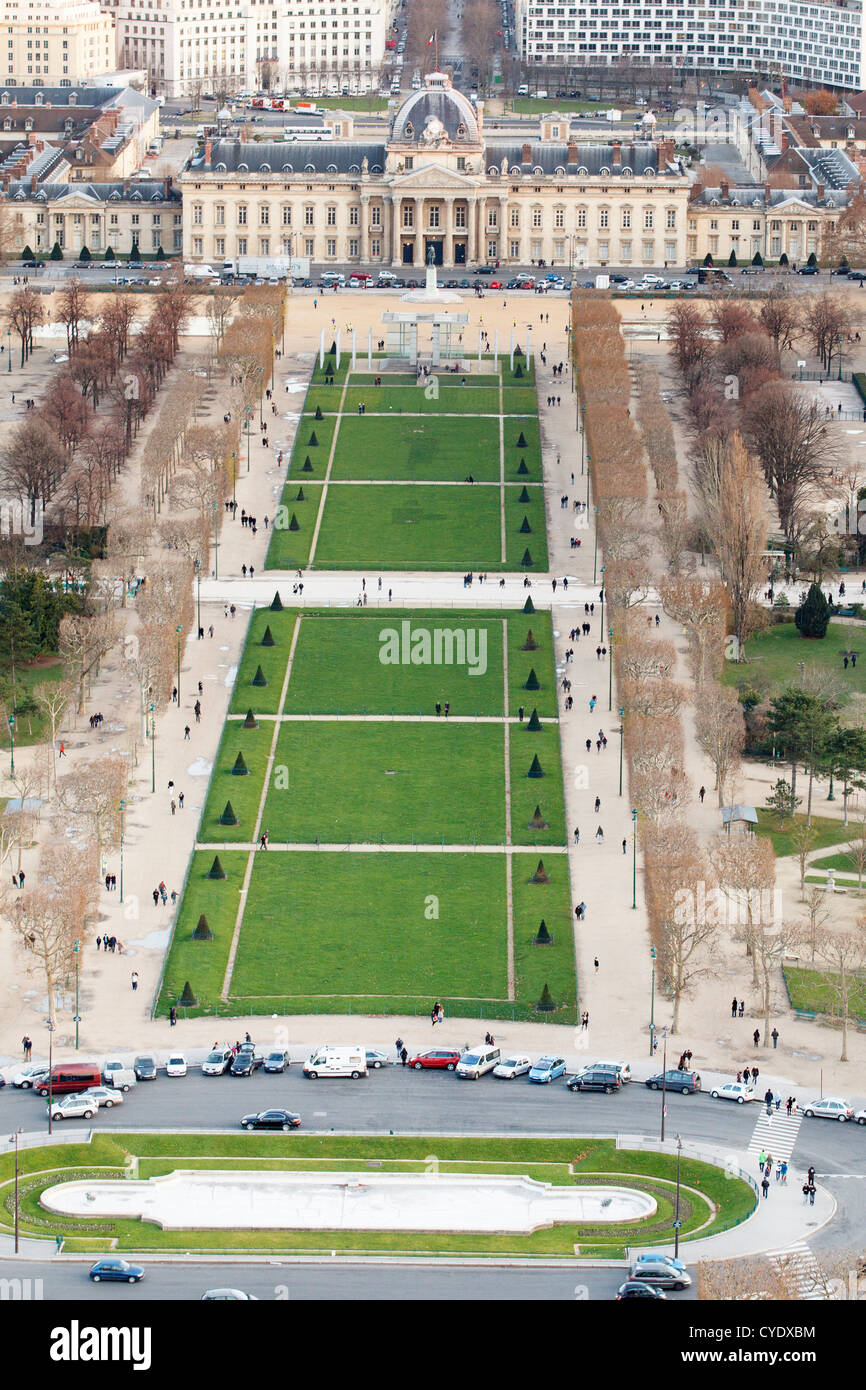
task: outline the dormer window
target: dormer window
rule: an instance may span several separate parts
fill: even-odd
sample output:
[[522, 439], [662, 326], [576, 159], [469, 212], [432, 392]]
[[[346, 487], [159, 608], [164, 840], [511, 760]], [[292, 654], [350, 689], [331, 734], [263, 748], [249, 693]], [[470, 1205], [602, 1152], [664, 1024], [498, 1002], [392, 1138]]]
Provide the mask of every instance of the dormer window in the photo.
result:
[[457, 128], [457, 138], [462, 139], [466, 138], [466, 129], [465, 125], [461, 122]]
[[601, 177], [610, 177], [610, 170], [607, 166], [600, 167], [599, 173]]
[[621, 175], [624, 177], [632, 177], [632, 169], [627, 166], [624, 166], [621, 171]]
[[404, 128], [404, 132], [407, 136], [411, 137], [414, 133], [414, 128], [411, 121], [406, 121]]
[[248, 164], [244, 162], [238, 163], [237, 170], [239, 172], [248, 172], [249, 168]]
[[12, 122], [11, 118], [5, 118], [3, 125], [4, 130], [12, 130]]
[[267, 173], [271, 172], [271, 166], [267, 163], [263, 163], [260, 167], [260, 173]]
[[580, 166], [577, 171], [578, 177], [587, 177], [589, 173], [588, 169], [584, 166]]
[[24, 127], [25, 131], [31, 131], [33, 128], [33, 120], [31, 117], [27, 117], [25, 121]]
[[43, 98], [40, 93], [36, 93], [34, 97], [34, 106], [41, 106], [43, 103]]

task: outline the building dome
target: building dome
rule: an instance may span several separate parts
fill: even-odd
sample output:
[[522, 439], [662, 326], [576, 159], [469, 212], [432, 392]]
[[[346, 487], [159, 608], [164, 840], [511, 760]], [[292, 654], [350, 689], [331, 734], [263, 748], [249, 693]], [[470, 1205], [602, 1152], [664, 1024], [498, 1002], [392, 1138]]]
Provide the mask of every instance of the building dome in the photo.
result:
[[454, 142], [478, 143], [479, 139], [478, 121], [472, 105], [466, 97], [452, 88], [450, 78], [442, 73], [430, 73], [426, 75], [424, 88], [411, 94], [401, 105], [395, 115], [391, 139], [397, 142], [431, 146], [444, 138]]

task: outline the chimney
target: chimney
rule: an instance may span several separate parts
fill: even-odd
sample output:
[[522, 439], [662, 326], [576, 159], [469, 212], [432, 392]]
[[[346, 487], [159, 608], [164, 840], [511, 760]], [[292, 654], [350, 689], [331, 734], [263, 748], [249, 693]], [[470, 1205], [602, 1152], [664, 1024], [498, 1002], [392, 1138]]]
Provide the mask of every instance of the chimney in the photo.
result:
[[780, 139], [780, 144], [782, 152], [785, 152], [789, 147], [789, 138], [787, 132], [782, 132]]
[[531, 145], [526, 143], [522, 145], [521, 158], [523, 172], [530, 172], [532, 165]]
[[726, 200], [729, 198], [730, 190], [730, 186], [728, 181], [723, 178], [720, 182], [720, 192], [721, 198]]
[[207, 168], [211, 167], [212, 147], [213, 141], [209, 139], [205, 141], [204, 163]]
[[825, 187], [824, 183], [820, 182], [817, 185], [817, 200], [820, 204], [825, 201]]
[[170, 176], [163, 179], [163, 189], [166, 199], [170, 198], [172, 187], [172, 180]]
[[673, 161], [674, 157], [674, 143], [672, 139], [663, 139], [658, 142], [658, 166], [660, 172], [664, 170], [665, 166]]
[[575, 171], [578, 165], [578, 148], [576, 143], [569, 141], [567, 147], [567, 164], [569, 172]]
[[35, 176], [31, 176], [30, 183], [30, 192], [32, 196], [36, 193], [38, 185], [38, 177], [34, 175]]
[[621, 149], [620, 142], [614, 140], [612, 151], [612, 165], [616, 167], [621, 165]]

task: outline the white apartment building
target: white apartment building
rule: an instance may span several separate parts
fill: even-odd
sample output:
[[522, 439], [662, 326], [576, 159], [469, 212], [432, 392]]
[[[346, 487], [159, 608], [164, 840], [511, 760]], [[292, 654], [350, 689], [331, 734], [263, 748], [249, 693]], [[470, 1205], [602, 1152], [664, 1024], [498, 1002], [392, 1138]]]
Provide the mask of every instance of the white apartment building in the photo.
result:
[[0, 81], [4, 85], [48, 86], [70, 86], [115, 67], [115, 27], [113, 18], [94, 0], [2, 0], [0, 11]]
[[711, 4], [642, 3], [638, 0], [572, 0], [517, 0], [516, 34], [520, 54], [529, 64], [574, 68], [625, 61], [638, 68], [656, 65], [724, 72], [778, 73], [792, 82], [809, 86], [825, 85], [857, 90], [866, 85], [866, 63], [862, 0], [718, 0]]
[[320, 90], [363, 90], [363, 75], [372, 76], [382, 62], [394, 0], [290, 0], [287, 6], [271, 0], [237, 0], [224, 8], [212, 0], [103, 0], [116, 20], [118, 61], [121, 67], [147, 69], [152, 92], [174, 96], [215, 87], [231, 92], [264, 85], [275, 90], [297, 90], [313, 84]]

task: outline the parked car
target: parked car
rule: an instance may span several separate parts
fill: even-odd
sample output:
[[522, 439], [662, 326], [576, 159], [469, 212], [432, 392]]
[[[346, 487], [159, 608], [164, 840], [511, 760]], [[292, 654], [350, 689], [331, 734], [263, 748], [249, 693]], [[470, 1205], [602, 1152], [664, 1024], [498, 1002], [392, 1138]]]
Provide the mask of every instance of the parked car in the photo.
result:
[[486, 276], [492, 276], [495, 272], [495, 266], [486, 265], [477, 267], [476, 274]]
[[501, 290], [503, 287], [503, 283], [499, 280], [491, 280], [489, 288], [492, 290]]
[[238, 1289], [225, 1287], [206, 1290], [201, 1297], [201, 1301], [258, 1301], [257, 1296]]
[[624, 275], [619, 273], [611, 272], [608, 277], [611, 284], [623, 285], [628, 278]]
[[816, 276], [820, 273], [818, 267], [806, 265], [799, 268], [797, 273], [802, 276]]
[[627, 1084], [631, 1079], [631, 1071], [630, 1064], [614, 1061], [601, 1059], [579, 1069], [579, 1073], [592, 1068], [613, 1071], [617, 1076], [621, 1084]]
[[233, 1055], [229, 1048], [218, 1048], [211, 1051], [202, 1063], [201, 1069], [203, 1076], [215, 1076], [224, 1075], [232, 1065]]
[[244, 1116], [240, 1122], [242, 1127], [248, 1131], [260, 1129], [280, 1130], [286, 1132], [300, 1127], [301, 1119], [299, 1114], [283, 1109], [272, 1109]]
[[710, 1093], [713, 1099], [724, 1099], [734, 1101], [739, 1104], [759, 1098], [756, 1093], [754, 1088], [741, 1082], [730, 1082], [714, 1088]]
[[680, 1291], [691, 1286], [691, 1277], [686, 1269], [677, 1269], [665, 1260], [637, 1260], [630, 1266], [629, 1279], [633, 1281], [642, 1281], [655, 1287]]
[[666, 1295], [662, 1290], [642, 1281], [627, 1280], [617, 1289], [616, 1301], [635, 1298], [654, 1299], [665, 1299]]
[[749, 275], [761, 273], [764, 267], [756, 265], [749, 265], [741, 268], [741, 275]]
[[387, 270], [383, 270], [378, 273], [378, 281], [387, 284], [395, 281], [397, 277], [393, 272]]
[[262, 1054], [256, 1052], [253, 1044], [245, 1044], [238, 1051], [231, 1063], [229, 1071], [232, 1076], [249, 1076], [264, 1064]]
[[606, 1094], [612, 1094], [622, 1088], [619, 1077], [615, 1070], [607, 1068], [591, 1067], [584, 1070], [569, 1079], [566, 1084], [568, 1089], [573, 1092], [586, 1091], [602, 1092]]
[[544, 1055], [533, 1065], [528, 1074], [529, 1081], [544, 1084], [549, 1084], [565, 1072], [565, 1059], [558, 1056]]
[[669, 291], [675, 292], [679, 292], [686, 288], [690, 287], [680, 280], [675, 280], [668, 283], [666, 287]]
[[642, 278], [643, 284], [649, 286], [663, 286], [665, 283], [664, 277], [649, 273], [646, 273]]
[[854, 1115], [853, 1109], [847, 1100], [837, 1097], [825, 1097], [800, 1107], [804, 1116], [809, 1117], [834, 1119], [843, 1122], [853, 1119]]
[[94, 1101], [98, 1107], [109, 1109], [116, 1105], [122, 1104], [124, 1098], [122, 1092], [110, 1087], [103, 1086], [91, 1088], [80, 1094], [79, 1099], [83, 1101]]
[[366, 1049], [366, 1058], [368, 1070], [379, 1069], [391, 1065], [391, 1061], [387, 1054], [377, 1049]]
[[648, 1262], [652, 1263], [664, 1262], [670, 1265], [675, 1269], [679, 1271], [683, 1271], [687, 1268], [685, 1262], [675, 1257], [670, 1255], [652, 1251], [643, 1251], [635, 1257], [632, 1264]]
[[143, 1056], [135, 1058], [133, 1069], [138, 1081], [144, 1081], [155, 1080], [157, 1076], [157, 1070], [155, 1058], [149, 1055]]
[[23, 1068], [11, 1077], [11, 1086], [25, 1090], [33, 1088], [41, 1080], [47, 1078], [49, 1070], [48, 1065], [35, 1064]]
[[268, 1053], [263, 1062], [263, 1070], [268, 1073], [283, 1073], [290, 1065], [290, 1061], [288, 1053], [284, 1050], [278, 1049]]
[[512, 1079], [526, 1074], [530, 1071], [532, 1064], [531, 1058], [524, 1054], [511, 1054], [497, 1064], [492, 1075], [506, 1079]]
[[860, 1125], [866, 1125], [866, 1109], [855, 1112], [853, 1118], [856, 1123]]
[[443, 1049], [433, 1049], [409, 1058], [408, 1065], [416, 1070], [427, 1069], [444, 1069], [454, 1072], [461, 1057], [460, 1053], [453, 1050]]
[[85, 1099], [85, 1092], [64, 1096], [61, 1100], [52, 1102], [50, 1112], [52, 1120], [62, 1120], [68, 1118], [82, 1118], [89, 1119], [99, 1110], [98, 1102], [93, 1099]]
[[701, 1090], [701, 1078], [697, 1072], [674, 1069], [669, 1069], [665, 1072], [646, 1079], [645, 1085], [650, 1089], [656, 1091], [662, 1089], [663, 1085], [666, 1090], [679, 1091], [683, 1094], [689, 1094]]
[[188, 1068], [185, 1055], [181, 1053], [175, 1053], [170, 1056], [166, 1063], [166, 1075], [169, 1077], [186, 1077]]
[[99, 1260], [89, 1269], [89, 1278], [94, 1282], [108, 1281], [134, 1283], [140, 1282], [145, 1277], [145, 1270], [140, 1266], [132, 1264], [122, 1259], [113, 1257]]

